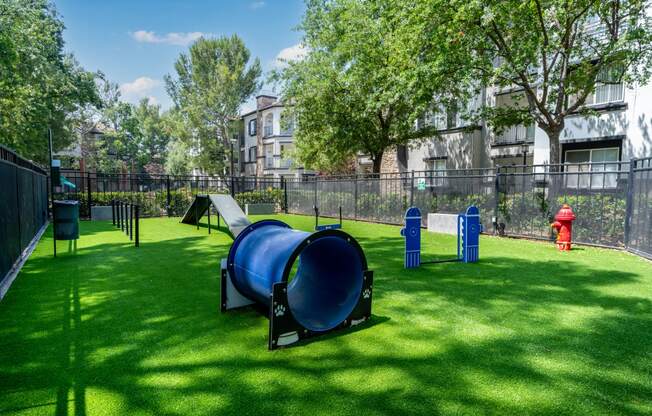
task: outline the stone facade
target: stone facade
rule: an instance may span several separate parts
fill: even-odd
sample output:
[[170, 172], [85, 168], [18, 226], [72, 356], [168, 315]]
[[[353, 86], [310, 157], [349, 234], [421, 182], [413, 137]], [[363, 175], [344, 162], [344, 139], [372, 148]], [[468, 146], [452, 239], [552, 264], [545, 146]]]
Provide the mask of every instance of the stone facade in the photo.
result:
[[388, 149], [384, 152], [381, 163], [381, 173], [391, 173], [399, 171], [399, 166], [397, 158], [397, 150], [394, 148]]

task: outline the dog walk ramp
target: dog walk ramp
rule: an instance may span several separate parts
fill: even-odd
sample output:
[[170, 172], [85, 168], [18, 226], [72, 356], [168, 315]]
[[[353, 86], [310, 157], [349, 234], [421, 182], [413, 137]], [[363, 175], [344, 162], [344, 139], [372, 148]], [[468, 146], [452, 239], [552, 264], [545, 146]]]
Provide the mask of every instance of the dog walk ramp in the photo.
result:
[[230, 195], [224, 194], [211, 194], [209, 195], [197, 195], [195, 199], [182, 218], [182, 223], [196, 225], [199, 220], [206, 214], [211, 204], [213, 205], [226, 224], [234, 238], [245, 228], [252, 223], [247, 218], [245, 214], [234, 199]]

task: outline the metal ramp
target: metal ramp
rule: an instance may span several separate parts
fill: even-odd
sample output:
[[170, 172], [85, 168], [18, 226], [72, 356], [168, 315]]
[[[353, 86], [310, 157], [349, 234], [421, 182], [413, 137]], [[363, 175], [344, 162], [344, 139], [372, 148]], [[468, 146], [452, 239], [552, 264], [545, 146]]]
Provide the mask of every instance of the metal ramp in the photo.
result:
[[218, 214], [218, 225], [220, 216], [223, 219], [234, 238], [246, 227], [251, 224], [242, 210], [234, 199], [230, 195], [224, 194], [211, 194], [209, 195], [197, 195], [183, 217], [181, 222], [187, 224], [197, 225], [199, 220], [206, 214], [211, 204], [214, 206]]

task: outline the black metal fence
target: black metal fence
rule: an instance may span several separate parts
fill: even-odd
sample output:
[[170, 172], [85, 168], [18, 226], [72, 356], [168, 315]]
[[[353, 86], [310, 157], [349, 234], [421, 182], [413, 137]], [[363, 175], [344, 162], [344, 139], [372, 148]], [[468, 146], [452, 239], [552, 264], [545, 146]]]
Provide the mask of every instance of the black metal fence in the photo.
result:
[[90, 173], [71, 170], [62, 170], [61, 173], [71, 185], [63, 185], [55, 190], [54, 199], [67, 199], [80, 201], [80, 216], [87, 219], [91, 217], [91, 206], [110, 206], [112, 200], [120, 200], [139, 205], [141, 217], [172, 216], [179, 216], [183, 214], [196, 194], [217, 193], [233, 193], [240, 204], [262, 202], [278, 202], [282, 194], [280, 179], [245, 177], [222, 178], [205, 176], [183, 176], [167, 175]]
[[554, 236], [549, 225], [562, 204], [569, 203], [578, 218], [573, 224], [573, 240], [582, 243], [621, 248], [625, 246], [625, 231], [628, 184], [630, 181], [629, 162], [616, 162], [614, 163], [595, 163], [510, 167], [500, 168], [497, 174], [499, 199], [495, 214], [498, 219], [498, 233], [514, 236], [543, 239], [550, 239]]
[[651, 253], [652, 158], [622, 162], [586, 163], [579, 164], [514, 166], [478, 169], [421, 171], [370, 175], [286, 178], [282, 179], [250, 177], [219, 178], [196, 176], [145, 175], [80, 173], [64, 170], [63, 175], [76, 186], [64, 188], [56, 197], [81, 200], [82, 216], [89, 217], [91, 205], [110, 205], [110, 200], [119, 199], [140, 205], [143, 216], [182, 215], [197, 193], [231, 193], [242, 206], [248, 203], [276, 203], [279, 209], [290, 213], [313, 215], [315, 206], [324, 217], [337, 217], [341, 208], [344, 218], [401, 225], [405, 210], [410, 206], [418, 206], [424, 214], [423, 225], [427, 223], [427, 213], [459, 213], [472, 203], [480, 208], [485, 232], [508, 236], [550, 240], [554, 237], [550, 224], [562, 204], [569, 203], [578, 217], [573, 226], [574, 241], [586, 244], [629, 249], [640, 254]]
[[632, 179], [627, 202], [628, 220], [626, 230], [626, 236], [627, 248], [631, 251], [652, 260], [652, 158], [646, 158], [633, 161], [630, 167], [630, 176]]
[[10, 150], [0, 145], [0, 291], [3, 286], [2, 283], [17, 262], [21, 260], [30, 243], [39, 231], [47, 221], [47, 177], [44, 170], [38, 166], [22, 158]]
[[[383, 223], [401, 224], [407, 206], [418, 206], [424, 214], [423, 222], [426, 226], [428, 212], [459, 213], [472, 203], [483, 209], [493, 209], [495, 202], [493, 169], [473, 169], [465, 170], [430, 171], [342, 177], [293, 179], [283, 181], [287, 196], [287, 212], [312, 215], [315, 206], [319, 208], [320, 215], [338, 217], [341, 206], [343, 218]], [[487, 220], [491, 225], [490, 216]]]
[[570, 204], [578, 217], [573, 226], [573, 240], [580, 243], [617, 248], [627, 248], [640, 254], [652, 253], [652, 211], [652, 168], [650, 159], [638, 159], [631, 162], [611, 162], [553, 165], [513, 166], [482, 169], [428, 171], [378, 175], [286, 180], [285, 185], [287, 212], [312, 215], [314, 206], [318, 207], [321, 215], [336, 217], [341, 206], [344, 218], [398, 224], [402, 223], [405, 210], [410, 206], [418, 206], [424, 214], [423, 225], [427, 224], [427, 213], [461, 213], [470, 203], [478, 206], [483, 214], [482, 219], [485, 231], [499, 235], [549, 240], [555, 238], [550, 225], [556, 213], [564, 203]]

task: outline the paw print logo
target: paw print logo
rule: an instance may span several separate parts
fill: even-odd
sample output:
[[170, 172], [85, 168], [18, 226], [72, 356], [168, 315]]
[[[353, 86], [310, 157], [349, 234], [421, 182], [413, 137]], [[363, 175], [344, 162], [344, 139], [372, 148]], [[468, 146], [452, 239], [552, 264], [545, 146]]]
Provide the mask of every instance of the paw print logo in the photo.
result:
[[363, 298], [366, 299], [370, 298], [371, 294], [371, 290], [368, 288], [363, 291]]
[[279, 304], [275, 306], [274, 311], [274, 315], [277, 317], [283, 316], [285, 313], [286, 309], [284, 305], [280, 304]]

